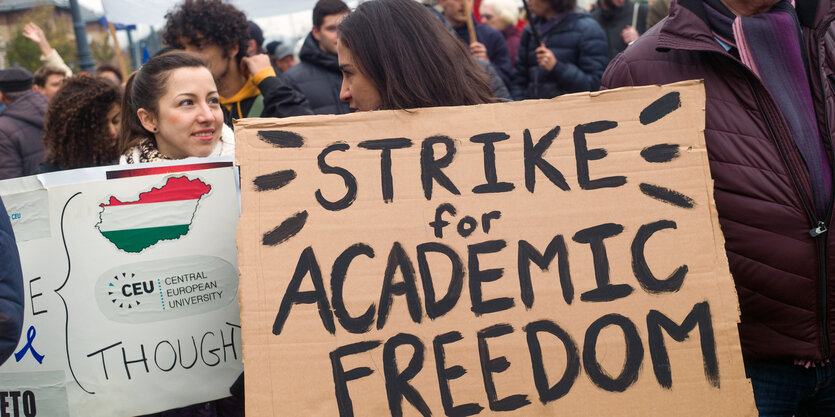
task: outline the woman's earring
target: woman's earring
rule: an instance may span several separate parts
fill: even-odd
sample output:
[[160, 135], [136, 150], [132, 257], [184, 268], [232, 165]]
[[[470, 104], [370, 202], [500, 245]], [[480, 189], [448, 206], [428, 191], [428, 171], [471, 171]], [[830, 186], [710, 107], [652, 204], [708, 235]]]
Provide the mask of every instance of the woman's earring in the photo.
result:
[[157, 128], [155, 126], [153, 129], [153, 132], [157, 132]]

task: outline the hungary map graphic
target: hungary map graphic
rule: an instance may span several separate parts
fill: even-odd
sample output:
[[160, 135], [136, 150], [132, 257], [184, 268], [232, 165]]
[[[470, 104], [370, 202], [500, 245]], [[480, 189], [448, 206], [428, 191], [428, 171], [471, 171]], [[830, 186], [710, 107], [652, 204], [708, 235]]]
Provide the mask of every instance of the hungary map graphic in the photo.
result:
[[149, 191], [140, 193], [136, 201], [121, 201], [114, 196], [110, 197], [108, 203], [101, 203], [100, 221], [95, 226], [105, 238], [114, 244], [117, 248], [127, 252], [138, 253], [164, 240], [176, 240], [187, 234], [201, 198], [211, 191], [211, 186], [198, 179], [190, 180], [186, 176], [168, 178], [165, 184], [159, 188], [153, 188]]

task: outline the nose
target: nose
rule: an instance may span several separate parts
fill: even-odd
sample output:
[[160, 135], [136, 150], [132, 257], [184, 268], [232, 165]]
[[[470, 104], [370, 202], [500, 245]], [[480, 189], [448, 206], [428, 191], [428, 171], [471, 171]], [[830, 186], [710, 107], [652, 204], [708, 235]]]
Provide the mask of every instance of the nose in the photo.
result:
[[343, 81], [341, 87], [340, 93], [340, 97], [341, 101], [345, 102], [349, 102], [353, 98], [352, 97], [349, 86], [348, 86], [346, 81], [345, 81], [343, 77]]
[[210, 104], [203, 102], [199, 108], [199, 112], [197, 116], [197, 121], [200, 123], [213, 122], [216, 118], [212, 108], [208, 105]]

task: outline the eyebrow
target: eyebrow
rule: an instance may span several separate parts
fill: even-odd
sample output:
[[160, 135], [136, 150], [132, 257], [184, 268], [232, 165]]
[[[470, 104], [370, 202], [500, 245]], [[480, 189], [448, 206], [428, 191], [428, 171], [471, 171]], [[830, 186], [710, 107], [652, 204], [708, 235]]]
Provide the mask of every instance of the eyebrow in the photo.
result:
[[346, 70], [344, 69], [349, 68], [353, 66], [350, 64], [343, 64], [339, 65], [339, 67], [340, 70]]
[[[198, 97], [198, 94], [193, 93], [189, 92], [183, 92], [185, 93], [180, 93], [175, 96], [175, 98], [178, 98], [183, 96], [188, 97], [194, 97], [194, 98]], [[217, 90], [212, 90], [206, 95], [210, 96], [214, 94], [218, 94]]]

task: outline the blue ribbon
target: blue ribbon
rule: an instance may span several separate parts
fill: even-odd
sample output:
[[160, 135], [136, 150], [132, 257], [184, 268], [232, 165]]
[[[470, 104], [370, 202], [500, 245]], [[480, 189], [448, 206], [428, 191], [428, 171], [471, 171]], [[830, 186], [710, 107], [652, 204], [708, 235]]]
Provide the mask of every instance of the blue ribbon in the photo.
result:
[[44, 360], [44, 355], [39, 354], [34, 348], [32, 344], [36, 335], [36, 330], [34, 326], [30, 326], [27, 332], [27, 342], [25, 346], [19, 351], [14, 355], [16, 362], [20, 362], [25, 355], [27, 351], [31, 351], [32, 355], [39, 364], [42, 364], [43, 358]]

